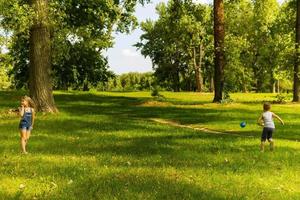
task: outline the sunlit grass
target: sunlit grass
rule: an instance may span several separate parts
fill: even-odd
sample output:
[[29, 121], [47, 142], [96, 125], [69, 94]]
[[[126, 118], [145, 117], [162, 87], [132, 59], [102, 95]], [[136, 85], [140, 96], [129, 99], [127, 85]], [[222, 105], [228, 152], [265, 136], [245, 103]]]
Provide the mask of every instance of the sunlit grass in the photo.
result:
[[[286, 126], [277, 125], [277, 130], [275, 134], [276, 148], [275, 152], [259, 152], [259, 144], [261, 128], [256, 125], [256, 120], [261, 111], [263, 100], [274, 101], [275, 94], [233, 94], [234, 104], [211, 104], [212, 94], [182, 93], [163, 92], [165, 99], [153, 99], [148, 92], [125, 93], [107, 92], [102, 93], [62, 92], [55, 92], [55, 97], [60, 113], [56, 115], [38, 115], [36, 125], [29, 144], [29, 155], [24, 156], [19, 153], [18, 117], [4, 113], [10, 108], [17, 107], [19, 96], [23, 93], [9, 92], [0, 92], [0, 105], [1, 122], [0, 131], [0, 199], [196, 199], [300, 199], [300, 147], [299, 143], [300, 113], [300, 106], [296, 104], [273, 105], [273, 110], [285, 120]], [[154, 117], [196, 127], [202, 127], [234, 133], [236, 135], [216, 135], [185, 128], [179, 128], [150, 121]], [[240, 121], [247, 121], [247, 126], [243, 129], [239, 127]]]

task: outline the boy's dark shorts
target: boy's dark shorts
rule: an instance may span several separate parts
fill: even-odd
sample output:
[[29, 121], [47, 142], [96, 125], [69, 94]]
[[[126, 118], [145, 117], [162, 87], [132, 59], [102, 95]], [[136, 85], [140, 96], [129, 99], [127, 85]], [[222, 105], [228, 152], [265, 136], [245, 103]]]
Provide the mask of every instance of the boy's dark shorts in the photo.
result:
[[275, 130], [274, 128], [269, 128], [265, 127], [264, 126], [262, 135], [261, 137], [261, 141], [264, 142], [268, 139], [268, 141], [272, 141], [272, 135]]

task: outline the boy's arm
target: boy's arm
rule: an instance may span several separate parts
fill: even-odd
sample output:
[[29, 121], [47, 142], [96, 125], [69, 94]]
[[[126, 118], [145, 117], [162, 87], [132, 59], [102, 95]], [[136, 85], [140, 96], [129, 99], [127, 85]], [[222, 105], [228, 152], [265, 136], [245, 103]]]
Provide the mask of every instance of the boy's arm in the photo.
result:
[[272, 116], [280, 121], [283, 126], [284, 124], [284, 123], [282, 119], [277, 115], [274, 113], [272, 113]]
[[262, 126], [263, 124], [262, 123], [263, 119], [263, 115], [261, 114], [257, 121], [258, 124]]

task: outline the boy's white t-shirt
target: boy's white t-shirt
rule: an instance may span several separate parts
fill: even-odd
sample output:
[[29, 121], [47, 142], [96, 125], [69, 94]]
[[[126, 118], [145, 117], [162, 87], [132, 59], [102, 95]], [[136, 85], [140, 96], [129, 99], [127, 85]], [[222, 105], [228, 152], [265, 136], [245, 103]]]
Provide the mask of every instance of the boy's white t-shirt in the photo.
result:
[[263, 117], [264, 125], [265, 128], [275, 128], [275, 125], [273, 120], [273, 116], [272, 112], [268, 111], [267, 111], [263, 113]]

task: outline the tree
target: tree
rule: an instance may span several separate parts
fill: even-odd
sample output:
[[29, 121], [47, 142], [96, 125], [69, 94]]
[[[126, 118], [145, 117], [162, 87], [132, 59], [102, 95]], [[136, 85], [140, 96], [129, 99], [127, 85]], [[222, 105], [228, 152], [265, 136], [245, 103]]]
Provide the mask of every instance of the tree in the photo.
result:
[[202, 63], [204, 52], [204, 50], [202, 44], [200, 44], [199, 47], [199, 58], [197, 63], [197, 54], [196, 47], [193, 47], [193, 54], [194, 66], [195, 74], [196, 84], [197, 92], [202, 92], [203, 88], [202, 83], [203, 85], [203, 80], [201, 68], [202, 67]]
[[253, 32], [252, 26], [253, 14], [253, 6], [249, 0], [240, 0], [238, 1], [225, 1], [224, 6], [226, 11], [225, 16], [225, 28], [226, 26], [225, 44], [226, 68], [224, 69], [225, 83], [224, 90], [231, 92], [243, 91], [244, 92], [251, 91], [253, 82], [252, 67], [247, 60], [252, 49], [250, 47], [251, 42], [249, 40], [248, 35]]
[[207, 65], [210, 55], [205, 56], [205, 51], [210, 45], [212, 41], [209, 33], [211, 24], [211, 8], [207, 5], [195, 4], [190, 1], [183, 1], [176, 0], [172, 1], [169, 1], [167, 5], [163, 3], [158, 6], [157, 10], [159, 14], [159, 19], [154, 22], [149, 20], [140, 24], [144, 33], [141, 37], [141, 41], [136, 46], [140, 49], [142, 54], [146, 57], [148, 56], [152, 61], [155, 72], [154, 74], [162, 87], [172, 89], [173, 91], [188, 90], [190, 91], [195, 90], [202, 91], [204, 88], [204, 80], [208, 79], [205, 76], [208, 70], [206, 70]]
[[224, 22], [225, 24], [224, 17], [224, 4], [223, 0], [214, 0], [214, 41], [215, 47], [214, 45], [215, 51], [215, 72], [214, 83], [215, 91], [214, 98], [213, 102], [221, 102], [221, 101], [223, 97], [224, 77], [225, 59], [224, 47], [225, 31]]
[[272, 33], [275, 37], [272, 27], [278, 15], [279, 9], [279, 5], [277, 0], [255, 0], [254, 5], [253, 28], [253, 34], [252, 52], [251, 59], [252, 57], [252, 66], [255, 79], [255, 86], [256, 92], [272, 91], [272, 86], [274, 83], [274, 70], [276, 66], [276, 51], [274, 51], [276, 43], [277, 42], [273, 40]]
[[296, 102], [300, 102], [300, 86], [299, 71], [300, 63], [300, 51], [299, 47], [300, 41], [300, 0], [297, 0], [297, 7], [296, 26], [296, 32], [295, 51], [295, 57], [294, 72], [294, 76], [293, 95], [293, 101]]
[[96, 87], [99, 82], [107, 82], [109, 78], [113, 76], [112, 72], [108, 70], [109, 66], [108, 65], [107, 59], [102, 56], [100, 51], [92, 44], [86, 41], [82, 41], [74, 44], [69, 44], [67, 49], [65, 52], [66, 56], [62, 57], [61, 60], [56, 60], [53, 65], [53, 72], [55, 75], [54, 80], [54, 84], [55, 88], [60, 89], [67, 90], [68, 88], [72, 88], [77, 90], [81, 90], [88, 91], [91, 86]]
[[30, 4], [35, 14], [33, 24], [30, 29], [30, 36], [29, 43], [30, 47], [29, 56], [30, 63], [29, 72], [29, 89], [30, 95], [35, 103], [37, 110], [45, 112], [56, 112], [58, 111], [55, 105], [53, 96], [52, 91], [51, 66], [51, 47], [50, 32], [48, 10], [49, 9], [48, 0], [30, 0]]
[[[29, 61], [29, 67], [24, 63], [21, 65], [24, 73], [29, 71], [29, 93], [33, 98], [37, 105], [38, 110], [49, 112], [56, 112], [57, 110], [55, 106], [52, 91], [52, 64], [58, 60], [63, 61], [57, 57], [63, 54], [59, 50], [57, 41], [65, 41], [69, 37], [73, 37], [83, 41], [83, 43], [88, 42], [93, 49], [93, 54], [111, 46], [112, 44], [112, 38], [111, 33], [115, 30], [122, 32], [128, 32], [137, 25], [137, 21], [133, 14], [135, 6], [138, 2], [143, 3], [148, 1], [136, 0], [113, 1], [113, 2], [100, 0], [88, 1], [62, 0], [63, 1], [53, 0], [32, 0], [28, 1], [24, 0], [13, 0], [9, 1], [1, 0], [0, 3], [1, 8], [0, 19], [1, 26], [6, 30], [11, 31], [15, 42], [20, 43], [16, 39], [24, 38], [30, 42], [27, 47], [26, 42], [20, 47], [29, 49], [28, 59], [24, 59], [25, 62]], [[107, 67], [104, 61], [102, 64], [103, 68]], [[91, 65], [98, 67], [97, 71], [100, 65]], [[92, 78], [93, 81], [99, 78]], [[87, 81], [92, 79], [85, 78]], [[87, 82], [83, 83], [87, 86]]]

